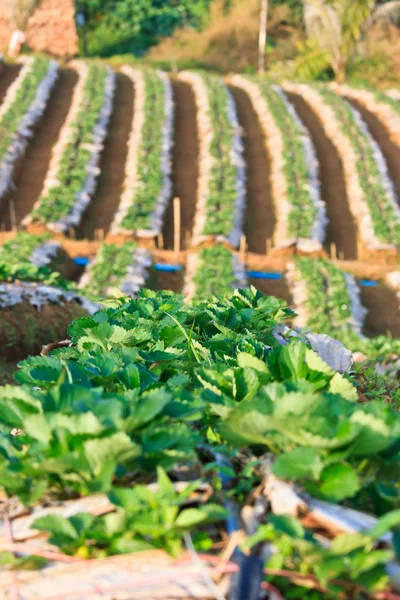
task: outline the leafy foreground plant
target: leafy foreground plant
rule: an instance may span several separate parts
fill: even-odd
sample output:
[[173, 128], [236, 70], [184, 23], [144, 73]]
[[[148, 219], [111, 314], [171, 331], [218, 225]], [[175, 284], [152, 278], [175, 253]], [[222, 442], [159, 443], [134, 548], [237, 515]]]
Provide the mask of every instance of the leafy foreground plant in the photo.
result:
[[[212, 548], [218, 529], [203, 526], [215, 520], [223, 524], [228, 501], [251, 507], [254, 490], [265, 481], [264, 461], [271, 463], [270, 477], [281, 478], [320, 499], [338, 502], [382, 516], [379, 527], [389, 529], [400, 524], [398, 501], [400, 421], [397, 414], [380, 400], [358, 405], [356, 389], [348, 377], [335, 372], [298, 336], [283, 340], [275, 328], [293, 314], [282, 302], [250, 289], [208, 302], [185, 306], [182, 298], [171, 293], [142, 290], [137, 299], [117, 299], [93, 316], [76, 320], [68, 329], [73, 346], [53, 351], [50, 356], [32, 357], [21, 363], [15, 378], [21, 386], [0, 387], [0, 485], [7, 497], [17, 496], [26, 506], [100, 493], [106, 494], [115, 510], [104, 517], [81, 513], [65, 520], [52, 514], [32, 525], [51, 534], [51, 541], [68, 554], [94, 557], [160, 547], [175, 555], [179, 552], [184, 534], [191, 531], [197, 548]], [[386, 548], [372, 550], [379, 533], [370, 533], [352, 548], [360, 554], [358, 572], [354, 563], [318, 572], [312, 558], [321, 554], [335, 564], [335, 547], [321, 549], [318, 540], [295, 519], [285, 532], [265, 511], [260, 517], [259, 543], [277, 547], [285, 570], [295, 572], [306, 567], [327, 597], [341, 597], [331, 591], [331, 581], [340, 575], [340, 591], [356, 584], [372, 590], [388, 587], [383, 563], [394, 554]], [[214, 491], [209, 500], [186, 504], [192, 490], [205, 483]], [[230, 484], [229, 490], [221, 482], [221, 459], [227, 461]], [[175, 489], [175, 479], [186, 479], [188, 486], [182, 494]], [[292, 591], [306, 583], [293, 575]], [[21, 436], [9, 435], [13, 427], [22, 430]]]

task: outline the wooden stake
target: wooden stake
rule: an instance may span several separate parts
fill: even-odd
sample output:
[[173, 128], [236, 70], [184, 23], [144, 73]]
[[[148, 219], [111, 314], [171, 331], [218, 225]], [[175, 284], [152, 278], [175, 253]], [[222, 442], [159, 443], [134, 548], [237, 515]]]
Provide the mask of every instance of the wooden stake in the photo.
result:
[[180, 199], [176, 197], [173, 201], [174, 217], [174, 250], [175, 254], [179, 254], [181, 246], [181, 212]]
[[357, 239], [357, 256], [358, 260], [362, 260], [362, 256], [363, 252], [362, 251], [362, 247], [363, 247], [359, 239]]
[[246, 244], [246, 236], [244, 235], [242, 235], [240, 239], [240, 252], [241, 256], [243, 259], [245, 258], [247, 242]]
[[97, 231], [99, 231], [99, 241], [102, 242], [103, 242], [105, 237], [105, 233], [104, 228], [101, 228]]
[[157, 243], [158, 249], [164, 250], [164, 241], [163, 234], [161, 233], [159, 233], [157, 237]]
[[266, 241], [266, 255], [267, 255], [271, 252], [272, 246], [272, 240], [271, 238], [267, 238]]
[[12, 231], [17, 231], [17, 222], [14, 199], [13, 201], [12, 197], [10, 200], [9, 207], [10, 218], [11, 226]]
[[336, 244], [332, 242], [330, 245], [330, 253], [331, 259], [336, 260], [337, 258], [337, 251]]
[[187, 251], [190, 247], [191, 245], [191, 235], [189, 230], [188, 229], [185, 233], [185, 248]]
[[70, 238], [75, 239], [75, 231], [73, 227], [71, 227], [70, 226], [69, 231]]
[[341, 251], [339, 253], [339, 259], [342, 261], [344, 261], [344, 253], [345, 252]]
[[390, 329], [387, 329], [386, 334], [389, 339], [392, 339], [393, 335], [392, 337], [392, 333]]

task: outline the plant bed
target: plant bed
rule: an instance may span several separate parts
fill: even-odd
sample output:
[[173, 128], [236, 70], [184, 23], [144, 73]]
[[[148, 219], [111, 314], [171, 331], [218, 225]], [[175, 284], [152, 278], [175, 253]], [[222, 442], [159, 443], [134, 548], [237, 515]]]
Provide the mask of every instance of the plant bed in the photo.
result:
[[17, 77], [7, 90], [4, 100], [0, 107], [0, 127], [3, 133], [1, 137], [0, 148], [0, 200], [5, 200], [10, 194], [28, 144], [33, 135], [34, 129], [43, 115], [52, 89], [58, 76], [58, 64], [46, 58], [37, 58], [29, 57], [23, 59], [23, 66]]
[[320, 85], [285, 84], [285, 89], [300, 94], [313, 109], [320, 119], [327, 135], [335, 145], [341, 158], [346, 178], [347, 195], [352, 213], [357, 224], [359, 239], [363, 246], [361, 258], [380, 256], [384, 260], [393, 258], [398, 250], [400, 230], [400, 212], [384, 158], [378, 146], [371, 136], [359, 113], [348, 103], [326, 86]]
[[65, 233], [78, 225], [96, 189], [101, 154], [113, 103], [115, 76], [111, 69], [100, 64], [78, 61], [74, 64], [79, 76], [68, 115], [56, 144], [41, 195], [31, 211], [23, 220], [23, 225], [28, 226], [32, 223], [38, 223], [55, 232]]
[[137, 238], [154, 238], [161, 232], [166, 208], [171, 199], [172, 187], [171, 179], [173, 134], [173, 92], [170, 80], [166, 74], [160, 71], [144, 70], [136, 70], [125, 66], [121, 71], [132, 80], [135, 88], [135, 104], [128, 147], [128, 153], [125, 166], [125, 178], [119, 205], [110, 229], [111, 235], [125, 235]]
[[271, 166], [270, 178], [276, 223], [274, 237], [274, 246], [286, 248], [296, 246], [303, 252], [320, 252], [325, 238], [326, 216], [325, 205], [320, 196], [320, 186], [318, 174], [318, 164], [314, 147], [309, 134], [282, 90], [278, 86], [235, 75], [231, 80], [233, 84], [247, 93], [256, 112], [265, 137], [265, 142]]
[[294, 314], [275, 299], [251, 290], [239, 290], [224, 298], [186, 305], [176, 295], [143, 290], [136, 299], [114, 299], [105, 310], [73, 322], [69, 328], [70, 345], [54, 349], [48, 356], [32, 357], [20, 364], [16, 377], [19, 386], [0, 387], [0, 474], [5, 520], [0, 531], [2, 554], [1, 598], [16, 592], [30, 600], [68, 594], [70, 600], [108, 592], [114, 598], [174, 598], [169, 588], [187, 582], [190, 594], [200, 575], [207, 590], [197, 587], [199, 598], [217, 597], [216, 588], [228, 576], [218, 595], [224, 597], [237, 586], [249, 600], [249, 569], [253, 564], [252, 586], [274, 592], [275, 598], [312, 595], [317, 599], [388, 598], [399, 571], [396, 555], [395, 533], [400, 517], [390, 500], [397, 501], [399, 416], [380, 399], [360, 404], [350, 373], [349, 353], [334, 340], [295, 335], [283, 325]]
[[179, 74], [179, 78], [192, 87], [197, 107], [197, 125], [199, 144], [199, 168], [198, 172], [196, 212], [193, 229], [192, 244], [197, 247], [204, 242], [227, 243], [236, 248], [238, 247], [243, 233], [243, 222], [246, 198], [246, 167], [243, 156], [244, 152], [241, 130], [239, 126], [236, 108], [232, 95], [222, 79], [209, 75], [187, 71]]

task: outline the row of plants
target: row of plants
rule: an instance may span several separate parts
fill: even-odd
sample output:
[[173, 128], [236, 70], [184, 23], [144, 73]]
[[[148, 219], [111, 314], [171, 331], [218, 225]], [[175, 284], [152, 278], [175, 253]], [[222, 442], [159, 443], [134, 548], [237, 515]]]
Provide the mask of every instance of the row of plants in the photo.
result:
[[188, 83], [193, 88], [197, 110], [197, 123], [199, 143], [199, 168], [196, 213], [193, 234], [193, 243], [197, 244], [209, 239], [214, 239], [220, 242], [229, 242], [233, 247], [238, 247], [243, 230], [243, 222], [246, 197], [246, 170], [243, 155], [244, 149], [235, 105], [231, 94], [223, 80], [210, 75], [186, 71], [179, 74], [179, 78]]
[[244, 90], [248, 95], [256, 112], [265, 137], [265, 142], [271, 165], [271, 177], [270, 181], [276, 214], [275, 245], [280, 246], [296, 245], [304, 252], [321, 250], [325, 235], [325, 230], [327, 222], [325, 205], [321, 198], [318, 171], [318, 163], [313, 143], [307, 130], [299, 118], [293, 106], [278, 86], [241, 76], [234, 76], [231, 83]]
[[398, 99], [393, 98], [388, 94], [377, 88], [355, 87], [342, 84], [343, 85], [331, 85], [333, 89], [345, 97], [358, 101], [381, 121], [389, 133], [391, 138], [395, 144], [400, 145], [400, 108]]
[[44, 112], [53, 87], [58, 75], [58, 64], [54, 61], [40, 57], [29, 57], [23, 59], [23, 66], [18, 76], [8, 89], [4, 100], [0, 108], [0, 200], [8, 193], [12, 187], [17, 161], [22, 157], [33, 134], [33, 129], [41, 118]]
[[62, 129], [53, 154], [52, 159], [42, 192], [32, 211], [22, 222], [26, 225], [35, 222], [43, 225], [54, 231], [65, 232], [72, 227], [77, 226], [95, 191], [98, 177], [100, 173], [99, 164], [110, 116], [112, 111], [115, 86], [115, 74], [109, 67], [95, 63], [85, 63], [78, 61], [74, 65], [78, 72], [79, 78], [67, 119]]
[[29, 262], [39, 267], [46, 266], [54, 259], [58, 252], [59, 248], [59, 244], [51, 240], [51, 234], [47, 232], [39, 234], [31, 234], [24, 231], [19, 231], [13, 238], [3, 243], [0, 247], [0, 262], [4, 263], [9, 266], [23, 262]]
[[205, 300], [214, 296], [222, 296], [231, 293], [232, 289], [246, 287], [247, 281], [245, 266], [231, 250], [221, 245], [216, 245], [211, 247], [202, 249], [197, 253], [189, 254], [187, 260], [184, 289], [183, 293], [187, 301], [194, 300]]
[[136, 70], [125, 66], [122, 71], [131, 79], [135, 87], [135, 106], [129, 141], [123, 193], [110, 231], [115, 234], [130, 234], [134, 233], [140, 237], [155, 237], [162, 231], [165, 211], [171, 199], [172, 191], [171, 173], [172, 169], [173, 123], [174, 112], [173, 107], [173, 95], [171, 83], [167, 75], [161, 71], [151, 70]]
[[359, 352], [376, 361], [386, 361], [400, 354], [400, 340], [379, 336], [375, 338], [367, 338], [362, 335], [363, 324], [366, 312], [360, 301], [360, 291], [354, 278], [326, 259], [310, 259], [306, 257], [301, 257], [288, 267], [287, 276], [290, 285], [295, 308], [298, 314], [296, 324], [303, 329], [308, 329], [314, 332], [324, 333], [337, 339], [353, 352]]
[[118, 290], [126, 295], [132, 295], [138, 292], [140, 288], [144, 286], [147, 275], [147, 270], [151, 265], [151, 258], [149, 252], [142, 248], [137, 248], [136, 242], [125, 242], [124, 244], [118, 245], [111, 243], [106, 243], [102, 244], [93, 262], [89, 265], [81, 279], [78, 287], [84, 292], [86, 296], [97, 299], [103, 298], [112, 295], [112, 290]]
[[[0, 388], [0, 486], [7, 499], [19, 499], [28, 509], [45, 502], [47, 514], [30, 524], [35, 530], [50, 534], [50, 543], [62, 552], [84, 560], [157, 548], [178, 556], [188, 540], [198, 552], [217, 551], [224, 528], [231, 530], [241, 513], [244, 525], [236, 527], [253, 531], [240, 548], [263, 565], [266, 587], [282, 590], [287, 598], [374, 598], [377, 591], [391, 592], [387, 571], [396, 572], [399, 553], [397, 539], [400, 520], [398, 484], [400, 423], [398, 415], [381, 400], [358, 404], [356, 389], [350, 377], [334, 371], [298, 336], [289, 335], [281, 345], [273, 333], [293, 315], [282, 302], [250, 289], [188, 305], [172, 293], [141, 291], [136, 299], [118, 298], [93, 316], [75, 320], [69, 327], [71, 346], [55, 350], [48, 356], [32, 357], [21, 363], [15, 377], [19, 385]], [[80, 498], [101, 493], [108, 501], [107, 514], [100, 515], [84, 512], [62, 516], [58, 509], [65, 500]], [[303, 519], [315, 502], [320, 514], [335, 509], [336, 530], [331, 541], [325, 527], [313, 526], [312, 519]], [[36, 564], [26, 556], [35, 553], [35, 545], [18, 553], [2, 552], [2, 564], [18, 568]], [[357, 519], [343, 507], [367, 511], [379, 519]], [[212, 492], [202, 499], [195, 491], [205, 484]], [[88, 561], [86, 569], [94, 568], [96, 561]], [[247, 528], [245, 516], [253, 523]], [[44, 566], [42, 557], [35, 566]], [[102, 574], [108, 572], [103, 561]], [[308, 495], [297, 496], [300, 489]]]
[[388, 174], [385, 160], [380, 149], [371, 136], [366, 125], [358, 112], [348, 102], [326, 86], [317, 84], [313, 86], [291, 84], [287, 84], [286, 88], [296, 91], [309, 103], [323, 124], [326, 133], [336, 147], [341, 158], [345, 175], [349, 205], [358, 227], [359, 235], [366, 248], [373, 250], [385, 250], [398, 249], [400, 244], [400, 210], [398, 206], [392, 182]]

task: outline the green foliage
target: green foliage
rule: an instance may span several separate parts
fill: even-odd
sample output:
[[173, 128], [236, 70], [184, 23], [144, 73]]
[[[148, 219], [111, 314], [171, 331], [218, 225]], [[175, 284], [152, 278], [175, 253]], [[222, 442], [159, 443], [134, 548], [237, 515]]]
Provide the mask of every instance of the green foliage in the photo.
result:
[[89, 267], [90, 277], [88, 282], [83, 289], [84, 293], [89, 297], [98, 298], [103, 298], [108, 289], [112, 287], [118, 287], [125, 279], [128, 267], [132, 265], [134, 252], [136, 248], [136, 243], [132, 242], [126, 242], [121, 246], [110, 243], [105, 243], [101, 245], [96, 256], [94, 263]]
[[63, 278], [58, 272], [54, 271], [47, 267], [39, 267], [26, 261], [17, 262], [15, 263], [3, 262], [0, 255], [0, 282], [6, 282], [10, 283], [19, 282], [40, 282], [46, 285], [53, 286], [66, 290], [76, 290], [76, 285], [73, 283]]
[[235, 282], [235, 276], [233, 270], [233, 256], [231, 251], [223, 246], [214, 246], [201, 249], [198, 255], [199, 264], [193, 278], [193, 282], [195, 286], [195, 299], [198, 301], [202, 300], [207, 301], [212, 297], [217, 296], [223, 296], [232, 293], [232, 289]]
[[[15, 495], [26, 504], [104, 492], [115, 506], [115, 512], [100, 518], [81, 513], [70, 518], [46, 517], [33, 525], [51, 534], [51, 541], [70, 554], [93, 557], [160, 547], [177, 556], [184, 534], [208, 522], [225, 518], [224, 499], [243, 497], [257, 480], [259, 459], [269, 453], [275, 475], [298, 484], [311, 495], [384, 515], [372, 532], [337, 538], [329, 549], [320, 547], [296, 520], [272, 516], [251, 542], [271, 541], [277, 549], [268, 566], [312, 574], [329, 593], [335, 593], [335, 579], [373, 589], [387, 585], [381, 565], [393, 556], [391, 551], [374, 549], [374, 539], [398, 526], [399, 489], [399, 448], [400, 424], [397, 414], [379, 400], [360, 405], [351, 380], [333, 371], [299, 338], [290, 336], [282, 346], [274, 336], [275, 327], [290, 315], [274, 298], [265, 297], [253, 289], [238, 291], [224, 298], [187, 306], [175, 294], [142, 290], [136, 299], [116, 299], [92, 317], [77, 319], [68, 329], [74, 346], [52, 352], [50, 356], [32, 357], [22, 363], [16, 377], [20, 385], [0, 388], [0, 487], [9, 496]], [[188, 490], [182, 495], [174, 490], [166, 471], [178, 472], [182, 466], [201, 475], [201, 482], [214, 482], [219, 465], [211, 457], [218, 455], [232, 458], [227, 470], [234, 483], [230, 492], [215, 484], [215, 496], [200, 507], [185, 506]], [[233, 461], [238, 456], [251, 458], [244, 469]], [[22, 436], [10, 436], [11, 428], [22, 429]], [[158, 488], [145, 485], [157, 481]], [[209, 544], [203, 535], [199, 543]]]
[[164, 172], [162, 163], [163, 151], [163, 131], [167, 116], [166, 112], [165, 91], [166, 84], [157, 72], [153, 70], [142, 70], [145, 91], [144, 108], [144, 121], [141, 133], [141, 143], [137, 159], [137, 169], [135, 185], [132, 191], [132, 203], [121, 223], [123, 229], [134, 231], [139, 229], [146, 230], [151, 229], [151, 219], [164, 186]]
[[82, 191], [87, 177], [88, 162], [92, 154], [90, 146], [94, 139], [95, 130], [104, 101], [105, 85], [108, 74], [107, 68], [103, 65], [91, 64], [89, 68], [89, 73], [83, 91], [83, 102], [73, 124], [73, 132], [60, 160], [60, 166], [57, 176], [59, 183], [47, 191], [39, 200], [38, 206], [31, 211], [32, 220], [44, 224], [53, 223], [69, 215], [76, 201], [77, 194]]
[[51, 61], [47, 58], [36, 57], [33, 61], [31, 67], [24, 77], [12, 103], [0, 119], [0, 161], [3, 159], [21, 124], [21, 120], [36, 97], [38, 88], [48, 71]]
[[281, 95], [275, 86], [265, 82], [254, 80], [259, 86], [262, 95], [275, 122], [281, 133], [284, 145], [282, 154], [283, 164], [283, 170], [287, 183], [287, 198], [291, 208], [288, 217], [288, 235], [296, 239], [303, 238], [310, 238], [312, 234], [312, 228], [318, 211], [314, 205], [310, 190], [309, 173], [303, 138], [303, 133], [298, 123], [288, 108]]
[[188, 26], [200, 27], [208, 19], [210, 0], [167, 0], [162, 2], [154, 0], [86, 0], [82, 2], [76, 1], [77, 8], [82, 7], [87, 15], [89, 47], [89, 54], [93, 56], [109, 56], [116, 54], [133, 53], [137, 55], [142, 55], [163, 37], [170, 36], [177, 27]]
[[237, 216], [236, 206], [237, 200], [237, 168], [232, 157], [233, 139], [235, 134], [233, 125], [229, 117], [228, 108], [229, 93], [227, 88], [219, 78], [204, 74], [202, 77], [207, 89], [210, 109], [209, 113], [212, 127], [212, 139], [210, 145], [210, 152], [213, 162], [209, 184], [209, 192], [206, 202], [206, 219], [202, 234], [215, 236], [220, 235], [227, 238], [234, 228]]
[[51, 238], [50, 232], [37, 235], [31, 234], [24, 231], [19, 231], [15, 237], [0, 246], [0, 261], [5, 263], [9, 266], [12, 264], [28, 261], [34, 250], [40, 247], [40, 246]]

